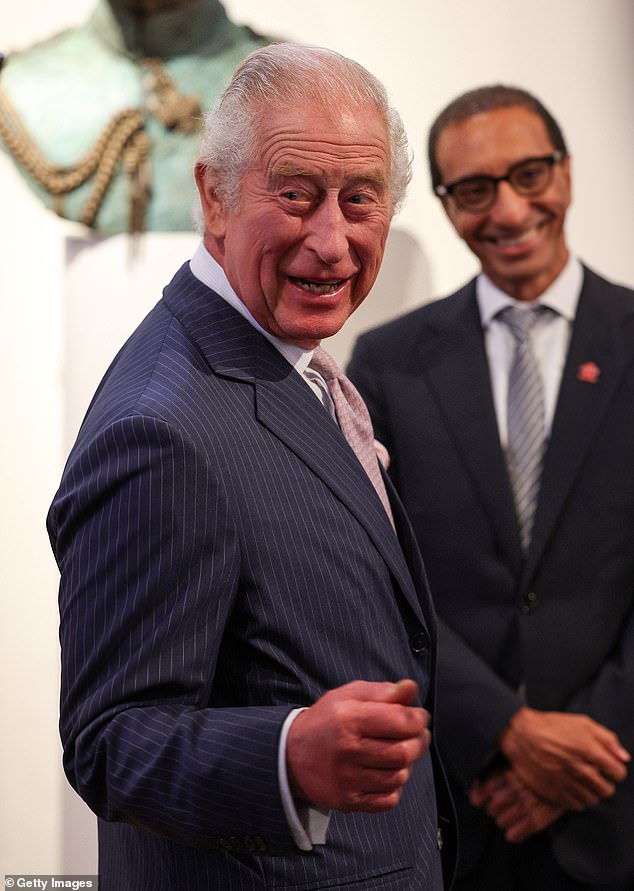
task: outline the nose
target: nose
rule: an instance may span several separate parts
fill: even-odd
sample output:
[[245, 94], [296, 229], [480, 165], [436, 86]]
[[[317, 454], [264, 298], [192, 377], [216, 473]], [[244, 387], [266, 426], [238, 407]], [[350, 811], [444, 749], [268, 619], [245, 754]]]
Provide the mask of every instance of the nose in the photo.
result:
[[518, 194], [508, 182], [502, 180], [498, 185], [495, 201], [489, 213], [489, 219], [497, 225], [509, 227], [516, 227], [522, 224], [530, 210], [530, 201], [525, 197]]
[[327, 195], [312, 212], [306, 222], [307, 233], [304, 242], [305, 246], [316, 254], [324, 264], [334, 265], [342, 260], [348, 252], [348, 222], [342, 210], [337, 195]]

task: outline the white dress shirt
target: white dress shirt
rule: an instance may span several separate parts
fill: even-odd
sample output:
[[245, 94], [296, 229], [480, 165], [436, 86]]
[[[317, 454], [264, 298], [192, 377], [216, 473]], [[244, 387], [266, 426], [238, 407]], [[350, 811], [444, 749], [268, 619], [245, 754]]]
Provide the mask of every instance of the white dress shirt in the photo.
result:
[[[313, 370], [307, 368], [314, 352], [284, 341], [270, 333], [259, 324], [232, 288], [222, 268], [201, 243], [190, 261], [190, 269], [193, 275], [220, 296], [238, 312], [272, 344], [296, 370], [321, 401], [329, 407], [326, 401], [327, 388], [323, 380], [321, 387], [315, 376], [322, 378]], [[330, 813], [311, 807], [298, 807], [293, 799], [288, 778], [286, 758], [286, 741], [291, 724], [303, 709], [299, 708], [290, 712], [282, 727], [278, 751], [278, 778], [283, 808], [293, 839], [300, 850], [310, 851], [314, 845], [325, 844]]]
[[[550, 435], [560, 383], [583, 280], [583, 270], [579, 260], [571, 256], [560, 275], [534, 302], [551, 308], [555, 314], [547, 314], [539, 318], [531, 331], [530, 339], [544, 386], [545, 428], [546, 440]], [[480, 274], [476, 281], [476, 292], [483, 329], [501, 445], [506, 448], [508, 440], [507, 407], [508, 379], [515, 348], [514, 339], [509, 327], [495, 315], [507, 305], [521, 306], [525, 304], [512, 298], [501, 290], [484, 274]]]

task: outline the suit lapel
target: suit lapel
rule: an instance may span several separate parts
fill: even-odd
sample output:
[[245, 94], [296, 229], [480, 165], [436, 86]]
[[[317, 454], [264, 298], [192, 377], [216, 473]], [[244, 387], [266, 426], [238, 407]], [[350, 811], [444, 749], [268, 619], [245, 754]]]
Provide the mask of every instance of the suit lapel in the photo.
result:
[[254, 386], [256, 419], [298, 456], [329, 488], [363, 526], [385, 561], [415, 612], [420, 616], [421, 608], [403, 552], [385, 511], [370, 481], [337, 425], [304, 381], [274, 347], [241, 315], [194, 276], [186, 263], [165, 290], [164, 298], [173, 313], [187, 329], [216, 373]]
[[444, 420], [503, 550], [516, 562], [520, 556], [516, 515], [503, 453], [501, 448], [479, 313], [475, 293], [475, 282], [470, 283], [451, 298], [452, 305], [445, 304], [442, 313], [435, 319], [429, 315], [415, 365], [426, 378], [440, 415]]
[[[362, 525], [387, 564], [413, 609], [420, 616], [420, 604], [399, 541], [371, 482], [336, 423], [299, 376], [263, 337], [259, 352], [259, 372], [256, 378], [256, 414], [258, 421], [287, 446], [324, 482], [336, 497], [346, 506]], [[284, 365], [284, 377], [270, 377], [271, 365], [278, 367]]]
[[632, 329], [624, 326], [624, 314], [606, 292], [606, 285], [591, 271], [584, 269], [584, 283], [580, 297], [568, 353], [561, 381], [549, 446], [546, 451], [527, 570], [528, 576], [543, 552], [561, 511], [580, 472], [592, 441], [625, 371], [630, 354], [626, 341], [632, 337]]

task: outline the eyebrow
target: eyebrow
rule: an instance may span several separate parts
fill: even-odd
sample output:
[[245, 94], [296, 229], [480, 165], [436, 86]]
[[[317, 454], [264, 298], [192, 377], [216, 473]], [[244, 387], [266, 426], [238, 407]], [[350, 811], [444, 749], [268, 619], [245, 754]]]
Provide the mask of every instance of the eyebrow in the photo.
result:
[[[314, 170], [310, 170], [289, 162], [277, 165], [270, 170], [269, 176], [270, 180], [286, 177], [301, 176], [314, 180], [319, 178], [320, 174]], [[385, 175], [378, 168], [375, 170], [370, 170], [360, 174], [351, 179], [352, 184], [362, 184], [366, 183], [371, 186], [385, 188], [388, 181]]]
[[[512, 169], [524, 163], [541, 159], [548, 156], [542, 154], [538, 155], [532, 154], [524, 157], [508, 165], [505, 170], [505, 175]], [[496, 175], [480, 172], [462, 176], [455, 180], [453, 180], [453, 184], [467, 180], [484, 178], [487, 179], [496, 179]], [[554, 150], [550, 154], [554, 154]]]
[[283, 163], [272, 168], [270, 172], [270, 178], [273, 179], [277, 177], [298, 176], [314, 177], [316, 176], [315, 172], [290, 163]]

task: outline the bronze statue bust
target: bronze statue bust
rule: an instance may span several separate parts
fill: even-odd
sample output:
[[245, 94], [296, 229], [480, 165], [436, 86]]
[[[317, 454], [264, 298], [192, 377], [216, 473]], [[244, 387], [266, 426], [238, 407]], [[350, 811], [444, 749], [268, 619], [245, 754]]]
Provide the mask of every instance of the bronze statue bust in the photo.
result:
[[197, 156], [201, 111], [211, 106], [224, 87], [238, 62], [254, 49], [269, 42], [249, 28], [232, 24], [218, 0], [100, 0], [86, 23], [8, 57], [0, 74], [0, 145], [12, 155], [18, 169], [46, 205], [63, 217], [83, 223], [106, 236], [123, 232], [192, 230], [195, 193], [193, 166]]

